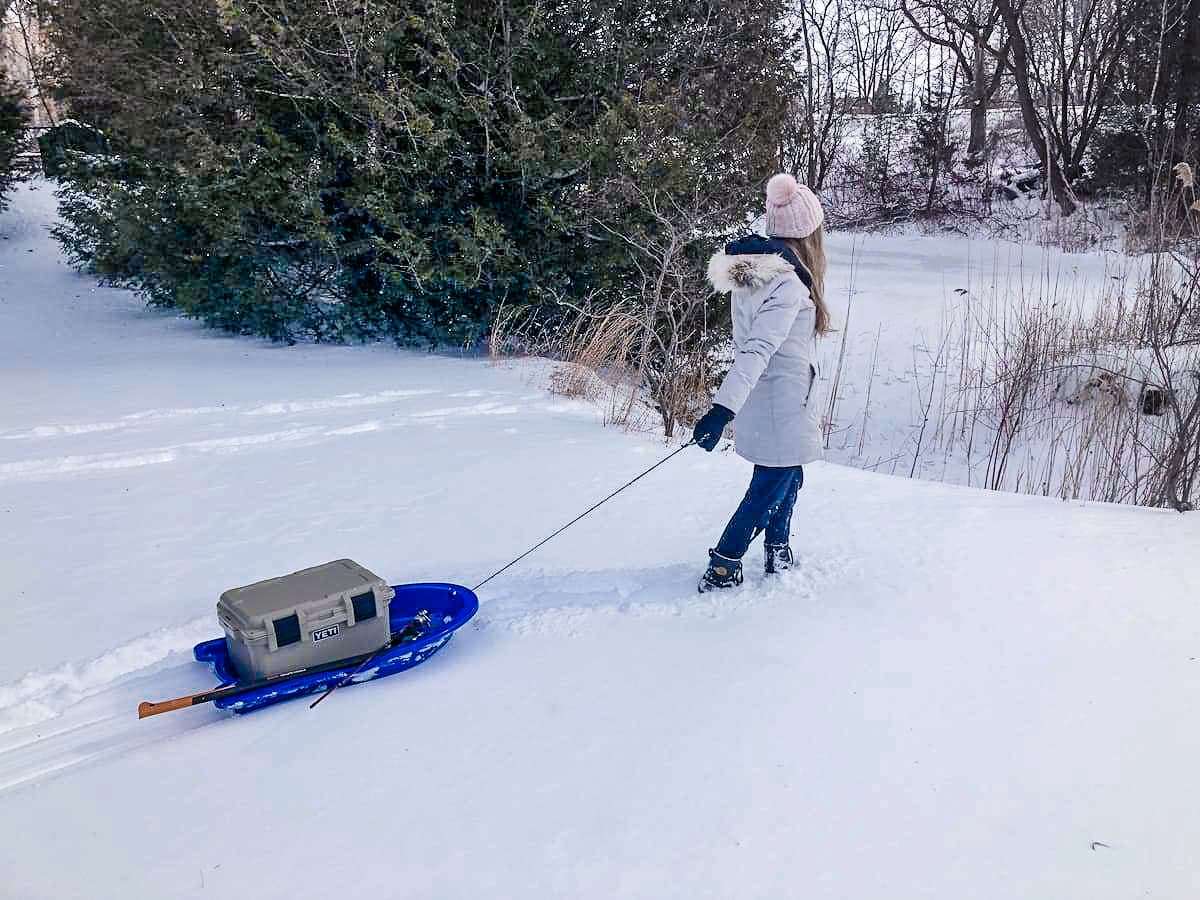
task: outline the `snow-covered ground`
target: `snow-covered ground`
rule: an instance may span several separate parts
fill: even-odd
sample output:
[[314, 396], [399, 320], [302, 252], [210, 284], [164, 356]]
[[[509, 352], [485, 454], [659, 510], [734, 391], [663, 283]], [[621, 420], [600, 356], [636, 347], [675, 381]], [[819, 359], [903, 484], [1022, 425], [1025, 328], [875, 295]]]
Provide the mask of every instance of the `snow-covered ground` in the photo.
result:
[[[670, 450], [659, 441], [602, 427], [597, 410], [546, 394], [538, 367], [367, 348], [277, 347], [206, 331], [66, 271], [43, 231], [52, 209], [45, 189], [24, 193], [1, 221], [0, 264], [0, 611], [0, 898], [83, 898], [578, 897], [699, 898], [1188, 898], [1196, 887], [1200, 813], [1191, 790], [1200, 743], [1195, 711], [1200, 680], [1200, 517], [991, 493], [818, 464], [810, 468], [793, 527], [800, 569], [768, 586], [751, 563], [748, 584], [731, 595], [698, 597], [693, 582], [749, 472], [733, 454], [687, 451], [481, 591], [481, 613], [442, 654], [410, 673], [344, 691], [314, 711], [296, 702], [237, 719], [204, 706], [138, 722], [136, 703], [206, 688], [212, 677], [188, 658], [192, 643], [218, 633], [212, 606], [222, 589], [348, 555], [396, 581], [442, 579], [473, 583]], [[850, 339], [882, 332], [880, 357], [899, 385], [871, 402], [892, 416], [915, 345], [970, 266], [951, 241], [873, 238], [857, 269], [876, 289], [855, 299]]]

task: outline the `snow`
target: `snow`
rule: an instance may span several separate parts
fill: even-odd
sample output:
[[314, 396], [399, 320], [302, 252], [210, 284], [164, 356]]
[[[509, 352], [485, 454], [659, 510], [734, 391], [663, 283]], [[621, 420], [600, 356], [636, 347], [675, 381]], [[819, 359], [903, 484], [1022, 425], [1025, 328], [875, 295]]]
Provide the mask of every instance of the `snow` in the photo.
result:
[[[819, 344], [820, 381], [814, 399], [831, 423], [827, 446], [827, 459], [885, 472], [969, 485], [983, 482], [978, 448], [990, 442], [977, 438], [974, 459], [948, 427], [956, 410], [968, 406], [974, 398], [957, 399], [956, 390], [966, 386], [961, 352], [967, 323], [971, 324], [970, 340], [985, 346], [999, 341], [999, 328], [990, 331], [985, 323], [1003, 318], [1005, 310], [1054, 302], [1061, 310], [1097, 308], [1115, 290], [1130, 288], [1144, 261], [1109, 252], [1070, 254], [1042, 246], [951, 235], [921, 235], [909, 230], [893, 234], [833, 233], [825, 240], [829, 261], [826, 296], [839, 331]], [[930, 426], [921, 444], [923, 409], [932, 402]], [[845, 341], [841, 374], [837, 362]], [[836, 385], [837, 403], [830, 403]], [[979, 362], [972, 357], [966, 370]]]
[[[122, 897], [653, 897], [960, 898], [1188, 896], [1193, 888], [1200, 813], [1189, 791], [1200, 742], [1192, 711], [1200, 683], [1200, 518], [1150, 510], [993, 493], [821, 464], [810, 467], [794, 523], [799, 569], [767, 584], [752, 549], [743, 589], [699, 597], [693, 583], [749, 472], [733, 454], [687, 451], [481, 590], [481, 612], [438, 656], [408, 673], [345, 689], [315, 710], [292, 702], [239, 719], [204, 706], [137, 721], [135, 705], [210, 687], [213, 677], [189, 658], [191, 644], [218, 633], [213, 606], [221, 590], [347, 555], [398, 582], [441, 578], [471, 585], [673, 449], [657, 439], [603, 427], [601, 410], [544, 392], [544, 366], [402, 352], [386, 347], [279, 347], [209, 332], [67, 271], [44, 231], [53, 209], [45, 186], [22, 193], [0, 223], [0, 481], [5, 652], [0, 657], [0, 897], [22, 900]], [[1010, 251], [911, 236], [865, 240], [849, 340], [882, 330], [880, 361], [898, 380], [971, 261]], [[911, 387], [875, 386], [871, 407], [900, 431]], [[1096, 258], [1053, 259], [1074, 287], [1104, 276]], [[833, 267], [846, 280], [846, 238], [836, 239]]]

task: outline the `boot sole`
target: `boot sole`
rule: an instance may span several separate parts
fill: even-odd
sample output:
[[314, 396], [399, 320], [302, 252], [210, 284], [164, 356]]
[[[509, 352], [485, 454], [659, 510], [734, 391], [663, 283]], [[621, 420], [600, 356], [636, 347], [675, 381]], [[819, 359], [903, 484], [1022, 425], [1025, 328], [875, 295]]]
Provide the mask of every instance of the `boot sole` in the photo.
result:
[[701, 579], [697, 586], [697, 591], [701, 594], [714, 591], [728, 590], [739, 587], [743, 584], [742, 580], [723, 585], [712, 584]]

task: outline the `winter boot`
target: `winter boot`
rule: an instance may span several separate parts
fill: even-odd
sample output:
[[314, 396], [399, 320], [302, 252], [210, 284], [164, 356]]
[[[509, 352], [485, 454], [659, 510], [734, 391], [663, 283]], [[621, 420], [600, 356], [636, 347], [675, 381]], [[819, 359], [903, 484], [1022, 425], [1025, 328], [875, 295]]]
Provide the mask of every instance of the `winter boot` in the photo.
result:
[[742, 564], [740, 560], [725, 557], [714, 550], [710, 550], [710, 563], [698, 585], [698, 591], [702, 593], [710, 591], [731, 588], [742, 584], [743, 580]]
[[791, 547], [787, 544], [768, 544], [764, 544], [764, 570], [766, 575], [771, 575], [781, 573], [790, 569], [794, 563]]

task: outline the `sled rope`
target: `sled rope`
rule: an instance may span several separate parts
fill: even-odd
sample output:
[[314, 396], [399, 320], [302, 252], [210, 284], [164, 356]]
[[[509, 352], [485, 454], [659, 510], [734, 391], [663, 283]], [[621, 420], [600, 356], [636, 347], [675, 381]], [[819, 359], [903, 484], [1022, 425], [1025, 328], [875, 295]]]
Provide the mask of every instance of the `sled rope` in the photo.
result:
[[[493, 579], [507, 570], [582, 519], [687, 448], [695, 444], [694, 439], [678, 448], [586, 510], [495, 572], [474, 587], [471, 592], [477, 591]], [[382, 650], [365, 658], [356, 669], [334, 684], [309, 705], [310, 710], [314, 708], [338, 689], [348, 683], [357, 675], [367, 668], [372, 661]]]
[[693, 445], [696, 441], [689, 441], [605, 497], [501, 568], [490, 575], [471, 590], [476, 591], [526, 557], [534, 552], [554, 538], [616, 496], [687, 448]]

